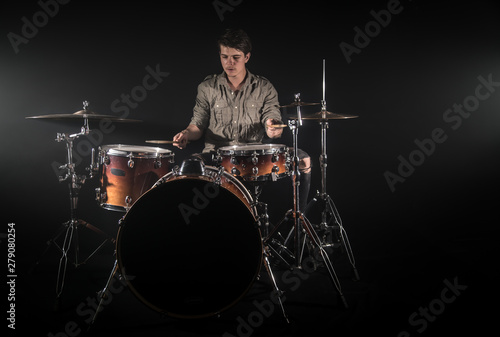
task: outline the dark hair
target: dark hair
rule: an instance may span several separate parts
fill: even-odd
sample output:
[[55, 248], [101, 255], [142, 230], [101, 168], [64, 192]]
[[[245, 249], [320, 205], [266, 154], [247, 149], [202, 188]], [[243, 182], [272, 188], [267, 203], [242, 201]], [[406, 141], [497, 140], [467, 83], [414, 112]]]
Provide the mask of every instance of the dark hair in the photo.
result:
[[226, 29], [223, 35], [218, 38], [217, 43], [220, 52], [220, 45], [225, 46], [231, 48], [237, 49], [243, 52], [246, 56], [252, 49], [251, 41], [246, 32], [241, 29]]

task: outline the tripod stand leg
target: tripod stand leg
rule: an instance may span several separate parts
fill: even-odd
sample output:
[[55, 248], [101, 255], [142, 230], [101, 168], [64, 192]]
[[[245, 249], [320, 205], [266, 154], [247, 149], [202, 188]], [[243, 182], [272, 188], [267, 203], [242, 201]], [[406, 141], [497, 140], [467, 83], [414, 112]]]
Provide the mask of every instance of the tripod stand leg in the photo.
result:
[[59, 262], [57, 279], [56, 286], [56, 298], [59, 299], [61, 295], [64, 286], [67, 266], [68, 260], [68, 252], [70, 248], [71, 244], [73, 240], [73, 236], [75, 228], [73, 220], [70, 220], [67, 227], [65, 236], [62, 247], [59, 247], [61, 251], [62, 255]]
[[268, 256], [270, 255], [265, 247], [263, 251], [264, 264], [268, 273], [269, 276], [273, 284], [274, 291], [276, 292], [276, 296], [278, 301], [284, 317], [287, 323], [290, 323], [286, 314], [282, 301], [282, 293], [279, 289], [278, 287], [272, 271]]
[[30, 274], [34, 272], [36, 268], [40, 265], [40, 263], [45, 255], [47, 254], [51, 247], [53, 245], [60, 249], [57, 244], [56, 241], [61, 235], [67, 231], [67, 224], [70, 222], [66, 222], [61, 225], [50, 240], [46, 241], [46, 246], [44, 250], [40, 255], [37, 260], [32, 266], [29, 270]]
[[312, 227], [309, 221], [300, 213], [300, 219], [306, 232], [311, 240], [312, 240], [314, 245], [318, 248], [323, 261], [327, 269], [332, 282], [337, 290], [345, 308], [349, 308], [347, 302], [341, 288], [340, 282], [338, 278], [331, 262], [327, 253], [322, 246], [320, 239]]
[[89, 327], [93, 325], [99, 312], [101, 311], [103, 301], [107, 295], [106, 294], [108, 290], [110, 284], [118, 268], [117, 261], [115, 258], [114, 266], [109, 276], [104, 288], [99, 292], [99, 301], [98, 306], [95, 312]]
[[334, 217], [337, 224], [338, 224], [339, 228], [341, 242], [345, 249], [350, 263], [352, 267], [354, 275], [354, 279], [359, 282], [360, 278], [356, 267], [354, 255], [346, 232], [343, 226], [342, 221], [333, 201], [328, 194], [326, 198], [327, 205]]

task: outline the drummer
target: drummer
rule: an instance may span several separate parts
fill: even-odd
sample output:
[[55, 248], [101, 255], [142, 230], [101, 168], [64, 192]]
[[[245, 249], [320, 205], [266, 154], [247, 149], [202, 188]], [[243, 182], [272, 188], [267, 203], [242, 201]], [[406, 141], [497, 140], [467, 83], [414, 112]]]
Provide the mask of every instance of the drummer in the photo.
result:
[[[209, 165], [214, 165], [213, 158], [218, 148], [231, 145], [239, 145], [251, 143], [261, 143], [266, 135], [271, 139], [277, 139], [282, 135], [283, 129], [272, 125], [282, 124], [277, 92], [272, 84], [264, 77], [252, 74], [246, 67], [251, 55], [252, 44], [248, 36], [243, 30], [228, 29], [218, 40], [219, 52], [223, 73], [207, 76], [198, 87], [198, 91], [191, 121], [187, 128], [178, 133], [173, 137], [174, 145], [182, 149], [186, 147], [188, 141], [194, 141], [200, 139], [205, 133], [205, 146], [201, 155], [205, 163]], [[299, 160], [300, 180], [301, 210], [305, 209], [306, 202], [310, 187], [311, 175], [311, 160], [307, 153], [299, 149], [298, 154]]]

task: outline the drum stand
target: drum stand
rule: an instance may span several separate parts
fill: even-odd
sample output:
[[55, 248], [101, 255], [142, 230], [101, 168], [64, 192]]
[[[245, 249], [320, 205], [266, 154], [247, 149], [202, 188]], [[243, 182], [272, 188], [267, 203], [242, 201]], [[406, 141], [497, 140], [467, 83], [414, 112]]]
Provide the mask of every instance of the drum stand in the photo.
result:
[[[321, 194], [318, 190], [315, 200], [316, 202], [319, 197], [324, 203], [324, 209], [322, 210], [320, 230], [324, 231], [323, 242], [324, 246], [333, 246], [334, 242], [328, 242], [327, 233], [331, 230], [333, 235], [337, 236], [336, 237], [337, 244], [341, 243], [346, 252], [353, 271], [355, 281], [360, 281], [358, 272], [355, 265], [355, 261], [351, 246], [346, 232], [342, 224], [342, 221], [338, 211], [332, 199], [326, 191], [327, 161], [327, 139], [328, 119], [325, 118], [320, 120], [321, 130], [321, 153], [320, 157], [321, 179]], [[322, 112], [326, 112], [326, 104], [325, 100], [322, 100]], [[331, 218], [327, 220], [329, 214]], [[333, 225], [329, 224], [333, 221]]]
[[[308, 237], [312, 245], [317, 248], [326, 267], [332, 282], [336, 288], [345, 308], [349, 307], [342, 291], [340, 283], [327, 253], [318, 235], [311, 224], [300, 210], [299, 197], [299, 177], [300, 173], [298, 169], [299, 161], [298, 154], [298, 129], [302, 124], [300, 94], [295, 94], [295, 103], [297, 111], [297, 119], [290, 119], [288, 123], [293, 137], [293, 147], [294, 151], [292, 163], [292, 172], [293, 194], [294, 199], [293, 210], [289, 210], [281, 221], [276, 225], [268, 236], [263, 240], [266, 247], [269, 241], [279, 228], [281, 224], [291, 216], [293, 217], [294, 251], [294, 268], [302, 269], [303, 250]], [[281, 248], [289, 254], [292, 254], [285, 246]], [[306, 235], [301, 239], [302, 234]], [[275, 253], [278, 251], [272, 249]], [[283, 261], [285, 259], [280, 256]]]
[[[78, 194], [87, 177], [75, 174], [75, 168], [76, 164], [73, 161], [73, 141], [83, 135], [88, 135], [90, 131], [89, 128], [88, 119], [84, 117], [84, 126], [82, 126], [80, 133], [72, 134], [57, 133], [56, 142], [64, 141], [66, 143], [67, 155], [67, 163], [58, 168], [67, 170], [65, 176], [59, 176], [59, 182], [68, 181], [70, 205], [70, 220], [62, 224], [53, 238], [47, 241], [47, 247], [35, 265], [38, 265], [41, 259], [47, 252], [52, 244], [62, 253], [59, 263], [56, 285], [56, 302], [60, 299], [64, 286], [68, 260], [68, 254], [72, 244], [74, 248], [74, 266], [77, 267], [85, 263], [92, 257], [109, 241], [114, 241], [114, 239], [99, 229], [87, 222], [76, 217], [76, 213], [78, 200]], [[82, 262], [80, 259], [79, 249], [78, 228], [81, 226], [91, 230], [107, 238], [86, 258]], [[91, 166], [86, 169], [90, 172], [89, 178], [93, 177], [96, 170], [96, 166], [94, 158], [94, 149], [92, 149], [92, 153]], [[61, 246], [56, 242], [64, 233], [64, 239]]]

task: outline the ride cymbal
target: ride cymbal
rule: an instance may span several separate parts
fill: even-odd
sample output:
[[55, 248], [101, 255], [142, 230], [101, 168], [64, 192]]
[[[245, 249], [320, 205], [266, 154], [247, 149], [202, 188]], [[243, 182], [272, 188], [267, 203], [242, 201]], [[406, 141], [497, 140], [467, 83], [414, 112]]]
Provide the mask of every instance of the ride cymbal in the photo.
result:
[[[305, 115], [301, 117], [302, 119], [307, 120], [316, 120], [335, 119], [345, 119], [358, 118], [358, 116], [347, 114], [334, 113], [327, 111], [319, 111], [319, 112], [309, 115]], [[297, 117], [295, 116], [291, 116], [290, 119], [297, 119]]]

